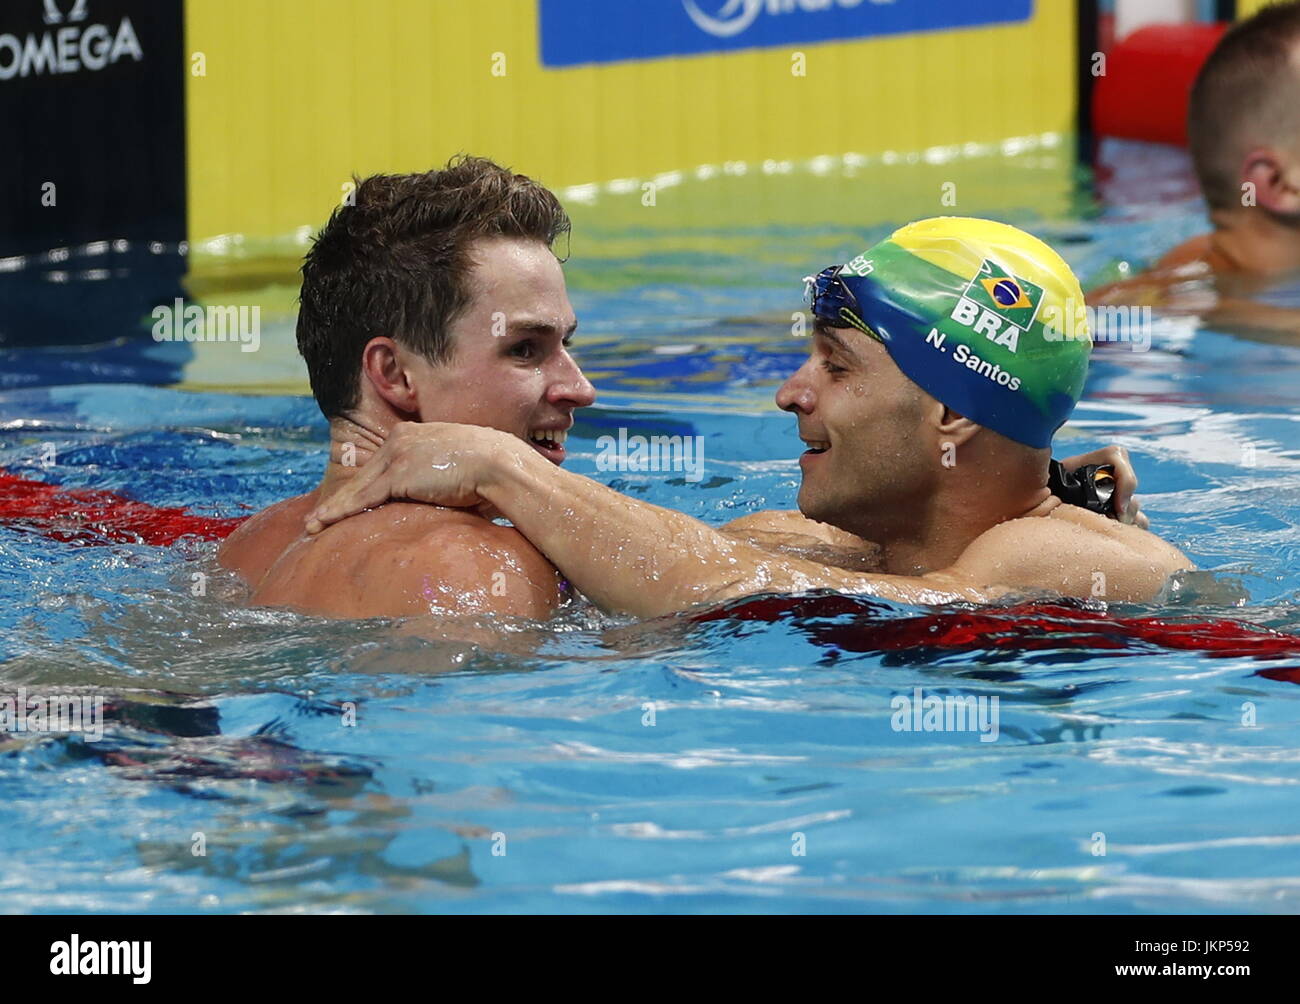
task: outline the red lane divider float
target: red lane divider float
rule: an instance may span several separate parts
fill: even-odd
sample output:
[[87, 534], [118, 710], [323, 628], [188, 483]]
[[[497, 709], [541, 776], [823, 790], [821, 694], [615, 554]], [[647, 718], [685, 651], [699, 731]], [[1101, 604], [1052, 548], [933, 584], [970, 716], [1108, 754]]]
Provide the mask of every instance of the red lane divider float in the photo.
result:
[[[1059, 602], [1034, 602], [975, 610], [940, 611], [912, 616], [881, 618], [879, 603], [869, 598], [827, 594], [798, 597], [771, 596], [742, 601], [691, 617], [695, 621], [809, 619], [801, 628], [815, 641], [851, 652], [922, 650], [974, 651], [1071, 649], [1112, 650], [1135, 654], [1151, 648], [1199, 652], [1214, 657], [1282, 658], [1300, 655], [1300, 636], [1224, 619], [1201, 621], [1155, 617], [1114, 617], [1105, 613]], [[1277, 667], [1258, 671], [1257, 676], [1300, 684], [1300, 667]], [[828, 619], [852, 616], [851, 622]]]
[[184, 536], [204, 540], [224, 539], [247, 517], [219, 518], [195, 515], [182, 508], [159, 507], [127, 498], [111, 491], [96, 489], [72, 489], [20, 477], [0, 470], [0, 522], [56, 540], [96, 544], [121, 542], [168, 546]]
[[1093, 125], [1097, 134], [1184, 146], [1187, 142], [1186, 124], [1188, 101], [1195, 77], [1228, 26], [1222, 23], [1152, 24], [1132, 33], [1107, 51], [1105, 73], [1097, 77], [1093, 97]]

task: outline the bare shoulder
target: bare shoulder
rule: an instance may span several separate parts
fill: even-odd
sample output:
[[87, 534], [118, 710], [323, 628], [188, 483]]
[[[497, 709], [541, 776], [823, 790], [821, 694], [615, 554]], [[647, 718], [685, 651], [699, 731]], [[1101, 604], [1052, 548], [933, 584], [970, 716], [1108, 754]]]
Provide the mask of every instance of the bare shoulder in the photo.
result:
[[287, 548], [252, 599], [260, 604], [289, 606], [336, 616], [400, 616], [431, 613], [494, 613], [536, 618], [548, 617], [559, 601], [559, 576], [553, 566], [517, 530], [495, 524], [473, 513], [419, 504], [394, 502], [340, 521], [315, 536], [302, 535]]
[[[1080, 507], [1062, 503], [1052, 511], [1047, 518], [1051, 523], [1072, 525], [1082, 532], [1106, 538], [1131, 551], [1150, 555], [1171, 565], [1171, 571], [1193, 567], [1192, 563], [1182, 552], [1156, 534], [1131, 524], [1126, 524]], [[1031, 522], [1029, 519], [1016, 522]]]
[[1170, 269], [1198, 262], [1208, 262], [1213, 254], [1210, 234], [1206, 233], [1192, 238], [1172, 249], [1159, 259], [1155, 266], [1157, 270]]
[[247, 519], [229, 535], [223, 543], [223, 550], [231, 546], [237, 546], [264, 533], [269, 529], [278, 529], [283, 526], [288, 516], [305, 508], [309, 500], [314, 500], [317, 493], [314, 491], [275, 503], [259, 511]]
[[1153, 599], [1173, 572], [1194, 566], [1179, 550], [1152, 533], [1071, 505], [1058, 505], [1049, 515], [1008, 520], [986, 531], [969, 546], [953, 568], [965, 577], [1017, 588], [1049, 590], [1072, 596], [1136, 602]]
[[394, 604], [409, 613], [483, 613], [542, 619], [552, 615], [561, 598], [559, 573], [546, 557], [513, 527], [499, 525], [474, 513], [415, 504], [397, 503], [405, 511], [398, 516], [412, 537], [407, 545], [378, 547], [370, 562], [368, 576], [377, 591], [384, 590]]
[[720, 528], [720, 532], [733, 539], [773, 555], [796, 557], [824, 565], [861, 573], [881, 571], [881, 552], [878, 546], [844, 530], [811, 519], [796, 511], [763, 511], [738, 518]]
[[290, 543], [301, 534], [303, 522], [318, 494], [313, 491], [274, 504], [249, 517], [224, 540], [217, 553], [217, 561], [223, 567], [233, 571], [251, 585], [256, 586]]
[[869, 543], [853, 534], [828, 524], [816, 521], [797, 511], [775, 510], [766, 510], [740, 517], [719, 528], [729, 535], [741, 537], [756, 533], [794, 534], [814, 538], [824, 543], [842, 547], [862, 546]]
[[1202, 281], [1214, 276], [1225, 267], [1223, 262], [1209, 250], [1207, 237], [1203, 255], [1191, 242], [1171, 252], [1155, 266], [1136, 275], [1096, 287], [1087, 293], [1086, 302], [1091, 307], [1146, 305], [1159, 308], [1170, 314], [1196, 314], [1215, 302], [1215, 294], [1206, 292]]

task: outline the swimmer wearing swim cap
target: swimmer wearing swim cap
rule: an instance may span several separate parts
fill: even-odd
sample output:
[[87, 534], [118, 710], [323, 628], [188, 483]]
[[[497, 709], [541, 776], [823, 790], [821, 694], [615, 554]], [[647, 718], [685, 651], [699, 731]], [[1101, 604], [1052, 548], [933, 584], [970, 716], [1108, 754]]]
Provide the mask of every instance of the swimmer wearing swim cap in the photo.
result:
[[832, 266], [809, 280], [814, 319], [831, 327], [851, 326], [881, 343], [899, 369], [928, 394], [988, 429], [1030, 447], [1047, 447], [1082, 393], [1092, 345], [1082, 307], [1085, 296], [1067, 264], [1047, 244], [1009, 225], [979, 219], [937, 218], [909, 225], [844, 265]]
[[309, 518], [310, 531], [395, 496], [457, 507], [489, 503], [504, 515], [588, 597], [606, 609], [650, 617], [751, 594], [825, 589], [875, 595], [906, 603], [983, 602], [1027, 595], [1064, 595], [1114, 601], [1150, 601], [1159, 595], [1171, 574], [1193, 566], [1177, 549], [1144, 530], [1062, 502], [1047, 489], [1051, 442], [1082, 392], [1091, 345], [1072, 308], [1083, 303], [1078, 282], [1060, 256], [1034, 236], [1001, 223], [940, 217], [904, 227], [867, 251], [810, 279], [815, 321], [809, 358], [777, 392], [776, 404], [796, 417], [807, 450], [800, 458], [799, 513], [755, 513], [755, 524], [840, 544], [875, 545], [873, 572], [769, 549], [688, 516], [632, 499], [583, 476], [557, 469], [495, 431], [434, 423], [401, 425], [347, 488]]

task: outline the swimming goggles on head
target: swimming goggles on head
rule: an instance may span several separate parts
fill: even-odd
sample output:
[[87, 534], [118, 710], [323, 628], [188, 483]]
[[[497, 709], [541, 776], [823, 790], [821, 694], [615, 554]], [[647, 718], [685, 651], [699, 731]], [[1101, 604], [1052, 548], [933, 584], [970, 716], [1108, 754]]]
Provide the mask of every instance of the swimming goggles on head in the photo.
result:
[[842, 277], [843, 265], [835, 265], [824, 269], [815, 276], [808, 276], [804, 278], [806, 296], [811, 298], [812, 313], [817, 320], [834, 327], [850, 326], [883, 343], [884, 339], [866, 324], [862, 317], [859, 301], [850, 283], [855, 277]]

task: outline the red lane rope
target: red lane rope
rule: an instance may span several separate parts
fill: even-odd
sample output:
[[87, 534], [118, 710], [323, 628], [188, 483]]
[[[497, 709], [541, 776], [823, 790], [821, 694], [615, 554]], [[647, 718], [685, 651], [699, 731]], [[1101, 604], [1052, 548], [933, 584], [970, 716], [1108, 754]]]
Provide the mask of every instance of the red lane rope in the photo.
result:
[[[817, 641], [852, 652], [934, 649], [959, 651], [1008, 649], [1016, 651], [1077, 648], [1133, 651], [1145, 644], [1165, 649], [1201, 652], [1212, 656], [1274, 658], [1300, 655], [1300, 636], [1228, 620], [1191, 621], [1151, 617], [1112, 617], [1105, 613], [1054, 602], [1030, 602], [1002, 608], [937, 612], [899, 618], [879, 619], [875, 602], [860, 597], [821, 595], [804, 597], [763, 597], [692, 616], [693, 621], [737, 620], [822, 619], [858, 614], [851, 623], [815, 622], [801, 626]], [[1268, 678], [1300, 683], [1300, 668], [1275, 668], [1259, 672]]]
[[185, 536], [205, 540], [224, 539], [247, 517], [223, 518], [199, 516], [177, 507], [159, 507], [127, 498], [111, 491], [96, 489], [72, 489], [20, 477], [0, 470], [0, 522], [56, 540], [96, 544], [123, 542], [168, 546]]

